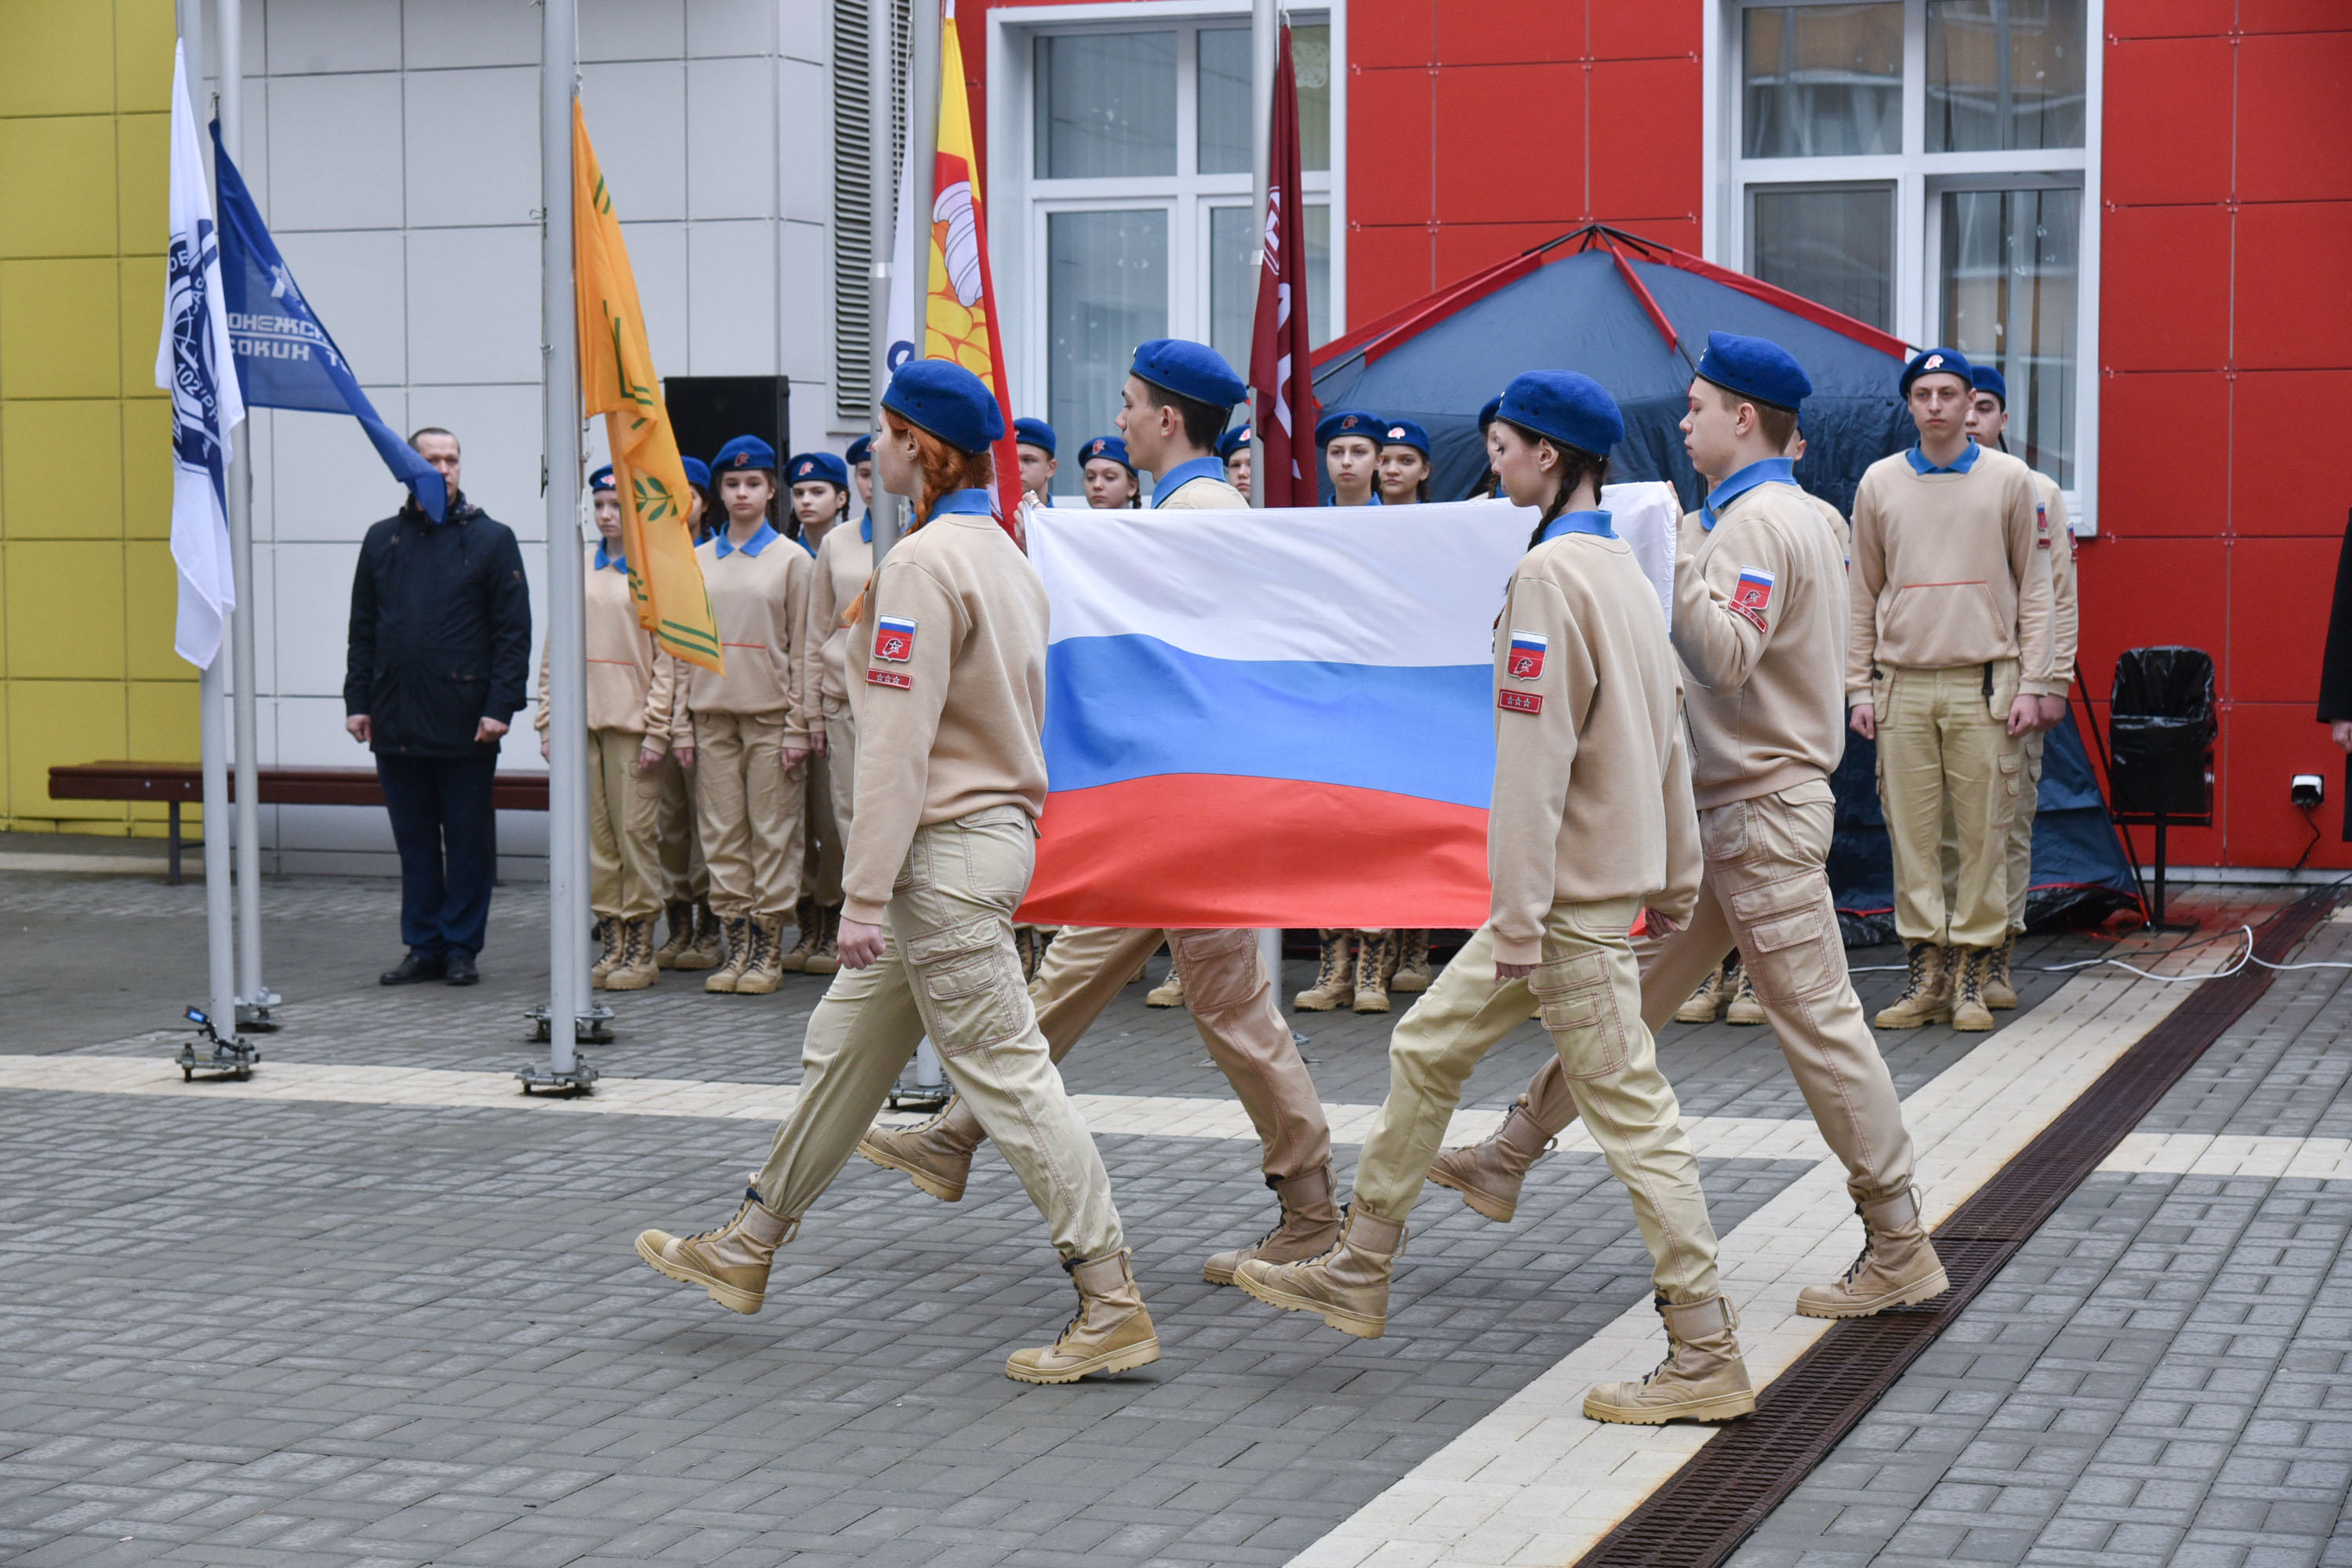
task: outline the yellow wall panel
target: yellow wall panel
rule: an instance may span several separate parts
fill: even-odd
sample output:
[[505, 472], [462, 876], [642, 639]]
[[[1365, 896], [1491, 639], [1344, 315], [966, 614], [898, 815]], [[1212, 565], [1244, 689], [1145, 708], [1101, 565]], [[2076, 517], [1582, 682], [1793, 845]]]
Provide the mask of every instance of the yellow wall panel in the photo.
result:
[[0, 206], [13, 220], [0, 227], [0, 257], [113, 256], [117, 250], [116, 123], [111, 116], [86, 116], [0, 119]]
[[47, 795], [47, 770], [51, 765], [121, 759], [126, 755], [126, 686], [121, 681], [58, 681], [16, 679], [10, 683], [7, 709], [10, 814], [16, 818], [125, 820], [123, 806], [116, 802], [51, 801]]
[[163, 328], [165, 286], [165, 264], [161, 255], [127, 258], [120, 262], [121, 293], [121, 395], [129, 400], [146, 398], [168, 403], [168, 394], [154, 384], [155, 358]]
[[164, 113], [123, 115], [117, 119], [117, 156], [116, 177], [119, 204], [119, 245], [125, 255], [163, 255], [168, 247], [169, 117]]
[[125, 536], [131, 539], [168, 539], [170, 530], [173, 486], [171, 454], [171, 406], [167, 399], [126, 400], [121, 403], [123, 524]]
[[177, 656], [173, 647], [177, 608], [177, 575], [167, 541], [140, 541], [124, 546], [126, 647], [127, 671], [133, 681], [194, 681], [199, 672]]
[[[168, 111], [177, 23], [173, 0], [116, 0], [114, 45], [118, 109], [126, 113], [145, 110]], [[247, 29], [257, 29], [262, 25], [261, 5], [247, 7], [244, 14]]]
[[11, 541], [5, 544], [6, 637], [10, 679], [19, 686], [59, 679], [121, 681], [125, 675], [123, 545], [114, 542]]
[[11, 539], [121, 538], [121, 533], [122, 404], [110, 400], [10, 401], [0, 405], [0, 516]]
[[198, 687], [194, 682], [156, 682], [134, 680], [128, 684], [128, 759], [147, 762], [181, 762], [194, 763], [202, 761]]
[[[115, 110], [116, 59], [113, 8], [91, 0], [9, 0], [0, 5], [0, 112], [9, 115], [105, 114]], [[168, 43], [165, 70], [170, 69]]]
[[[114, 397], [121, 395], [119, 262], [108, 259], [28, 259], [0, 262], [0, 397]], [[0, 212], [0, 226], [20, 222], [18, 215]], [[160, 323], [162, 305], [159, 279], [153, 310]], [[0, 4], [0, 15], [14, 8]]]

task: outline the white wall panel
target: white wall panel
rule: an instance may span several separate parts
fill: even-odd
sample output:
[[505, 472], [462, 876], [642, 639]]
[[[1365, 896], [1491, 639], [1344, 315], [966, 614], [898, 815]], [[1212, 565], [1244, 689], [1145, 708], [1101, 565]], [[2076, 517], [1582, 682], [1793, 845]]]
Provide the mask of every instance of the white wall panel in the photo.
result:
[[623, 224], [624, 235], [646, 320], [649, 343], [657, 371], [663, 375], [691, 374], [688, 330], [689, 299], [687, 258], [687, 226], [677, 223]]
[[[373, 754], [352, 740], [344, 728], [345, 715], [341, 691], [341, 656], [339, 651], [335, 662], [337, 672], [336, 691], [330, 697], [284, 697], [278, 699], [278, 764], [291, 766], [371, 766]], [[337, 814], [362, 817], [371, 814], [337, 807]], [[383, 823], [381, 811], [373, 814], [379, 826]], [[387, 826], [383, 829], [386, 847], [390, 847]], [[306, 808], [324, 812], [329, 808]]]
[[688, 230], [689, 286], [693, 305], [690, 321], [692, 374], [700, 375], [777, 374], [775, 225], [761, 222], [696, 223]]
[[267, 0], [266, 5], [245, 8], [247, 35], [266, 34], [268, 70], [274, 75], [397, 69], [401, 65], [401, 0]]
[[780, 54], [787, 58], [824, 64], [830, 58], [829, 9], [824, 0], [778, 0]]
[[530, 223], [541, 202], [541, 153], [538, 121], [538, 69], [532, 68], [413, 70], [404, 77], [407, 221], [413, 226]]
[[782, 153], [782, 175], [779, 191], [782, 216], [818, 223], [828, 222], [832, 210], [832, 98], [825, 68], [804, 61], [789, 59], [778, 62], [778, 144]]
[[[278, 542], [359, 541], [369, 524], [396, 511], [408, 491], [394, 479], [355, 420], [341, 416], [280, 409], [272, 414], [271, 473], [274, 538]], [[396, 388], [365, 388], [379, 412], [402, 436], [406, 434], [404, 391]]]
[[779, 371], [799, 383], [823, 383], [829, 376], [831, 321], [826, 307], [826, 271], [831, 258], [826, 228], [815, 223], [784, 222], [776, 226], [778, 257], [782, 279]]
[[272, 83], [269, 97], [270, 205], [266, 216], [273, 232], [321, 228], [398, 227], [404, 220], [400, 78], [394, 73], [280, 78]]
[[686, 80], [684, 63], [673, 59], [583, 67], [582, 98], [590, 135], [616, 211], [625, 223], [648, 219], [680, 219], [686, 216], [686, 138], [682, 105]]
[[492, 65], [537, 65], [541, 57], [543, 31], [541, 8], [530, 0], [403, 0], [405, 67], [412, 72], [446, 68]]
[[688, 9], [688, 52], [694, 56], [771, 56], [776, 51], [778, 0], [693, 0]]
[[579, 57], [583, 61], [642, 60], [680, 58], [685, 50], [686, 0], [582, 0], [579, 8], [578, 37]]
[[410, 410], [415, 425], [446, 426], [459, 437], [462, 458], [461, 487], [470, 500], [515, 531], [528, 555], [536, 548], [531, 542], [543, 536], [541, 468], [543, 443], [541, 390], [535, 382], [523, 384], [415, 386], [410, 389]]
[[774, 62], [767, 58], [689, 60], [687, 69], [687, 136], [688, 217], [697, 218], [770, 217], [775, 211], [775, 171]]
[[330, 542], [280, 543], [274, 551], [280, 587], [270, 602], [278, 627], [276, 660], [262, 667], [275, 669], [276, 691], [280, 697], [341, 697], [345, 674], [352, 584], [359, 555], [358, 541]]
[[407, 375], [405, 258], [402, 234], [394, 229], [289, 232], [278, 247], [298, 285], [362, 383], [404, 383]]
[[541, 380], [541, 232], [534, 226], [409, 231], [407, 239], [409, 376], [414, 384], [537, 383]]

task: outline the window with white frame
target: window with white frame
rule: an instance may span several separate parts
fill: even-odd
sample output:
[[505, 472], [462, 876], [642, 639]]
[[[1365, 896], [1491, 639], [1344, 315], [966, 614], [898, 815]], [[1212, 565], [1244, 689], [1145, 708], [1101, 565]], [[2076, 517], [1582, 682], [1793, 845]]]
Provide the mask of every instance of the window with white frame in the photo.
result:
[[[1135, 343], [1164, 335], [1208, 341], [1245, 375], [1255, 301], [1257, 247], [1251, 205], [1253, 134], [1249, 29], [1244, 16], [1169, 17], [1160, 6], [1135, 7], [1118, 21], [1026, 29], [1013, 39], [1029, 98], [1019, 129], [1027, 141], [1015, 169], [1024, 179], [1022, 322], [1027, 384], [1045, 384], [1038, 402], [1067, 447], [1113, 430], [1127, 365]], [[1333, 335], [1331, 277], [1331, 30], [1326, 20], [1293, 17], [1293, 50], [1300, 97], [1310, 324], [1318, 343]], [[1083, 488], [1076, 465], [1065, 465], [1055, 489], [1075, 495]]]
[[2084, 344], [2084, 265], [2097, 0], [1725, 0], [1728, 172], [1718, 230], [1726, 258], [1750, 273], [1917, 343], [1946, 343], [2001, 370], [2009, 388], [2011, 450], [2073, 491], [2088, 466], [2084, 410], [2095, 382]]

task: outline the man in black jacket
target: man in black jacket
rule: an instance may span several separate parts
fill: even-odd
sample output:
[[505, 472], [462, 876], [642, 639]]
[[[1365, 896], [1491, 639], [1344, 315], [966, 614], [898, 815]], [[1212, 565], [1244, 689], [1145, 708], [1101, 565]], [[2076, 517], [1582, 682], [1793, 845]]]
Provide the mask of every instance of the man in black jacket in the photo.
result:
[[526, 698], [531, 618], [522, 563], [514, 533], [467, 500], [461, 492], [459, 443], [447, 430], [427, 427], [414, 434], [409, 444], [443, 475], [449, 499], [446, 521], [436, 525], [412, 497], [396, 514], [372, 526], [362, 543], [352, 594], [344, 697], [350, 734], [373, 749], [403, 868], [402, 934], [409, 953], [380, 979], [387, 986], [439, 978], [454, 985], [476, 984], [497, 863], [492, 785], [500, 741]]

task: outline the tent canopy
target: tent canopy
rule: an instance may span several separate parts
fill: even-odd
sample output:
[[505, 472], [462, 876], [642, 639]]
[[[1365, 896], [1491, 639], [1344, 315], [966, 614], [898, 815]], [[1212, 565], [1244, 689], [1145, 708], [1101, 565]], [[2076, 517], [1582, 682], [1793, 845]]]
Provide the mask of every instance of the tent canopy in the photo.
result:
[[1519, 373], [1541, 368], [1573, 369], [1600, 380], [1618, 400], [1626, 420], [1627, 437], [1612, 456], [1612, 480], [1664, 479], [1694, 506], [1701, 487], [1685, 455], [1679, 430], [1687, 388], [1710, 331], [1769, 337], [1789, 350], [1805, 368], [1815, 388], [1801, 413], [1810, 449], [1796, 476], [1804, 487], [1850, 512], [1855, 486], [1870, 463], [1909, 444], [1913, 429], [1895, 390], [1906, 347], [1890, 335], [1798, 296], [1626, 232], [1593, 224], [1515, 257], [1335, 341], [1317, 354], [1316, 393], [1323, 408], [1361, 407], [1385, 418], [1411, 418], [1430, 430], [1433, 450], [1433, 496], [1465, 496], [1486, 471], [1475, 420], [1478, 409]]

